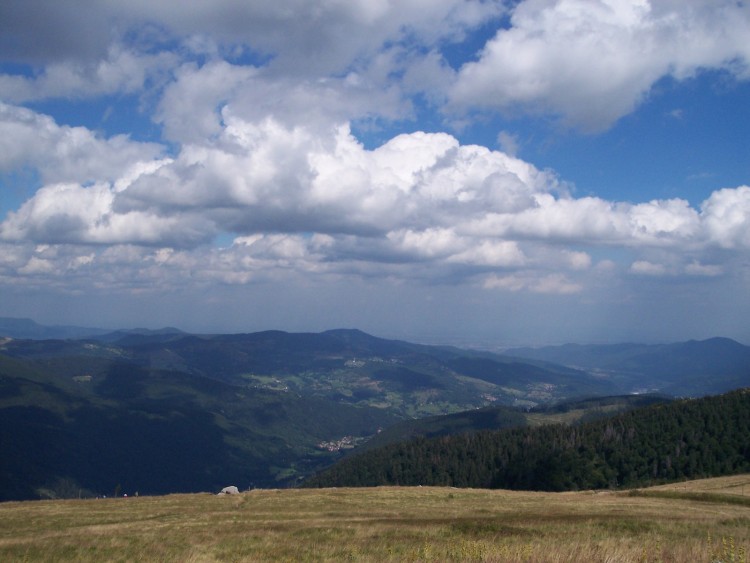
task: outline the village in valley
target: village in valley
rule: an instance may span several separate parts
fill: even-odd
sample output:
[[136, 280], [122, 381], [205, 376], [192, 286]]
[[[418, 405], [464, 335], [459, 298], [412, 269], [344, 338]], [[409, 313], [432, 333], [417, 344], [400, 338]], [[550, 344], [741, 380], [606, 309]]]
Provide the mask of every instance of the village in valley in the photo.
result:
[[[319, 442], [317, 446], [319, 449], [331, 452], [337, 452], [343, 450], [348, 450], [353, 449], [366, 441], [369, 437], [358, 437], [347, 435], [336, 440], [324, 441]], [[379, 434], [382, 429], [378, 429]]]

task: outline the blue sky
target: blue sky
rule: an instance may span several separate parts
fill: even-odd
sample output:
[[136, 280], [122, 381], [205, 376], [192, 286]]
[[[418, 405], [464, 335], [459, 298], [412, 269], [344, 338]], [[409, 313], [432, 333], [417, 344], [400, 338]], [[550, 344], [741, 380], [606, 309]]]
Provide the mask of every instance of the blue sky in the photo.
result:
[[275, 329], [315, 331], [347, 325], [387, 337], [496, 347], [557, 342], [670, 341], [724, 335], [750, 344], [750, 19], [750, 6], [736, 1], [617, 0], [432, 0], [319, 2], [297, 0], [239, 3], [228, 0], [66, 4], [9, 0], [0, 10], [0, 316], [28, 316], [45, 323], [122, 327], [171, 325], [202, 333]]

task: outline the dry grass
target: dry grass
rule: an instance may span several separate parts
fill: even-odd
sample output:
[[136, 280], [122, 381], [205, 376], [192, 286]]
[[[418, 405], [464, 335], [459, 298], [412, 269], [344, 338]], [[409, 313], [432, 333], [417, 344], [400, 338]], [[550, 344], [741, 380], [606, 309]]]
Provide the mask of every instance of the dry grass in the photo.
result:
[[722, 502], [725, 493], [736, 494], [750, 478], [746, 476], [670, 486], [690, 488], [692, 493], [708, 490], [718, 498], [697, 501], [690, 498], [637, 496], [626, 493], [592, 492], [556, 494], [435, 488], [398, 488], [255, 491], [236, 496], [190, 495], [73, 501], [40, 501], [0, 504], [0, 560], [7, 561], [407, 561], [656, 562], [745, 561], [750, 541], [750, 505]]
[[702, 493], [709, 493], [728, 494], [745, 496], [750, 500], [750, 475], [745, 474], [702, 480], [689, 481], [653, 487], [650, 490], [681, 491], [686, 491]]

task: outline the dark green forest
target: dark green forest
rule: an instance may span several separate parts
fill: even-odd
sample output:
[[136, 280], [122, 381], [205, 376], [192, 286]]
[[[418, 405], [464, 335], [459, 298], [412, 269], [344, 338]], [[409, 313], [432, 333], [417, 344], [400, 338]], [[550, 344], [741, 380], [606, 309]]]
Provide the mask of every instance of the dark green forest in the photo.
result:
[[688, 399], [636, 409], [610, 418], [572, 426], [560, 424], [477, 432], [431, 438], [424, 437], [367, 451], [343, 460], [307, 481], [304, 486], [316, 487], [341, 486], [417, 485], [552, 491], [635, 487], [671, 481], [726, 475], [750, 471], [750, 390], [744, 389], [718, 396], [699, 399]]
[[[123, 493], [160, 494], [179, 492], [216, 491], [231, 483], [243, 488], [288, 486], [303, 475], [328, 465], [339, 454], [322, 451], [315, 444], [331, 436], [369, 436], [382, 426], [399, 420], [381, 409], [358, 408], [315, 397], [305, 397], [249, 387], [242, 388], [219, 381], [181, 373], [142, 368], [128, 363], [101, 363], [101, 369], [79, 383], [61, 375], [62, 369], [73, 369], [77, 358], [69, 358], [55, 369], [38, 362], [21, 361], [0, 355], [0, 501]], [[91, 369], [94, 363], [80, 361]]]

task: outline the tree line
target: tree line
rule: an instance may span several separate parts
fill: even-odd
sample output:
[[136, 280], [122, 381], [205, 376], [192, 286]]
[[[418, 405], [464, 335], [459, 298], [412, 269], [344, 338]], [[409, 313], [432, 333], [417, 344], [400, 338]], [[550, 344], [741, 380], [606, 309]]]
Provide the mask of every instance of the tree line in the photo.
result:
[[484, 431], [432, 438], [422, 437], [364, 452], [346, 459], [308, 480], [304, 485], [314, 487], [339, 486], [419, 485], [552, 491], [636, 487], [672, 481], [750, 472], [750, 388], [713, 397], [680, 400], [641, 408], [605, 419], [574, 426], [559, 424], [492, 431]]

